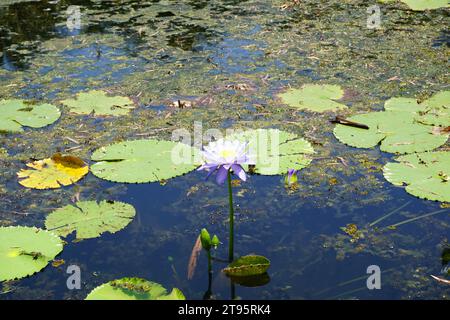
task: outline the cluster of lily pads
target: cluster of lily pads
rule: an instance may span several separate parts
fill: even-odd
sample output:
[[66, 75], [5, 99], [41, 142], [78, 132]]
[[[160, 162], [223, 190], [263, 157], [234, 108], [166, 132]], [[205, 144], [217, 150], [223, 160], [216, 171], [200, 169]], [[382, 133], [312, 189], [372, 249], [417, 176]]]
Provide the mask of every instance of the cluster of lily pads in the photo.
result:
[[398, 154], [408, 154], [397, 158], [395, 162], [386, 164], [383, 169], [384, 175], [387, 180], [397, 186], [406, 185], [407, 192], [420, 198], [445, 202], [450, 202], [450, 151], [432, 151], [446, 143], [450, 134], [450, 91], [443, 91], [420, 103], [410, 98], [393, 98], [385, 102], [384, 111], [357, 115], [349, 118], [349, 120], [366, 124], [370, 129], [364, 129], [341, 125], [337, 125], [334, 130], [335, 136], [342, 142], [358, 148], [370, 148], [379, 144], [382, 151]]
[[[110, 181], [126, 183], [147, 183], [169, 179], [194, 170], [199, 165], [192, 161], [174, 164], [171, 157], [174, 150], [182, 154], [190, 154], [194, 160], [200, 150], [178, 142], [148, 139], [121, 142], [100, 148], [93, 153], [91, 159], [94, 163], [91, 167], [80, 158], [69, 155], [56, 154], [46, 159], [33, 161], [17, 173], [19, 184], [28, 188], [41, 189], [53, 189], [74, 184], [88, 174], [89, 170], [96, 176]], [[63, 250], [63, 240], [59, 237], [65, 237], [75, 232], [77, 240], [95, 238], [106, 232], [114, 233], [126, 227], [135, 216], [135, 209], [130, 204], [105, 200], [100, 202], [92, 201], [83, 201], [55, 210], [46, 217], [45, 224], [46, 230], [26, 227], [0, 227], [0, 261], [5, 266], [0, 272], [0, 281], [17, 279], [31, 275], [41, 270]], [[260, 163], [270, 163], [272, 159], [262, 159], [268, 155], [280, 158], [280, 166], [274, 170], [263, 166], [257, 168], [261, 174], [282, 174], [292, 167], [299, 169], [309, 164], [311, 160], [308, 156], [314, 151], [308, 142], [294, 134], [272, 129], [260, 129], [247, 132], [233, 138], [243, 141], [256, 134], [266, 133], [269, 138], [276, 133], [280, 138], [278, 152], [257, 152], [260, 156]], [[23, 127], [39, 128], [52, 124], [62, 115], [56, 106], [49, 104], [39, 104], [15, 99], [1, 101], [0, 106], [4, 112], [0, 115], [0, 131], [11, 133], [23, 133]], [[177, 288], [168, 296], [158, 284], [135, 278], [127, 278], [113, 281], [96, 288], [87, 298], [149, 298], [160, 299], [185, 298]], [[110, 116], [123, 115], [135, 107], [130, 98], [109, 96], [106, 92], [96, 90], [79, 94], [77, 98], [62, 101], [71, 113]], [[243, 263], [239, 259], [223, 271], [229, 273], [243, 268], [237, 268], [236, 264], [242, 267]], [[253, 263], [254, 257], [250, 256], [245, 258]]]
[[[355, 123], [363, 124], [366, 128], [338, 124], [334, 130], [335, 137], [340, 141], [350, 146], [360, 148], [370, 148], [380, 145], [380, 151], [397, 154], [409, 154], [396, 159], [399, 163], [395, 162], [386, 164], [383, 170], [385, 178], [390, 182], [398, 186], [406, 185], [407, 192], [420, 198], [445, 202], [450, 202], [450, 153], [446, 151], [431, 151], [446, 144], [450, 134], [450, 91], [442, 91], [425, 100], [420, 102], [412, 98], [391, 98], [385, 102], [384, 111], [374, 112], [352, 116], [347, 119]], [[344, 91], [339, 86], [329, 85], [306, 85], [299, 89], [290, 89], [278, 95], [284, 103], [294, 108], [320, 112], [341, 110], [348, 107], [334, 100], [343, 99]]]
[[[413, 98], [393, 98], [386, 101], [384, 111], [356, 115], [347, 119], [365, 125], [365, 129], [339, 124], [334, 128], [334, 134], [338, 140], [353, 147], [370, 148], [379, 145], [382, 151], [403, 155], [394, 162], [386, 164], [383, 170], [387, 180], [395, 185], [406, 185], [406, 191], [420, 198], [445, 202], [450, 201], [450, 155], [448, 151], [431, 151], [447, 143], [449, 134], [450, 120], [450, 91], [443, 91], [419, 103]], [[19, 183], [24, 187], [38, 189], [53, 189], [74, 184], [91, 171], [97, 177], [115, 182], [126, 183], [147, 183], [165, 180], [188, 173], [201, 165], [194, 160], [202, 151], [179, 142], [146, 139], [120, 142], [96, 150], [91, 156], [92, 166], [76, 156], [56, 154], [46, 159], [33, 161], [17, 173]], [[0, 281], [17, 279], [31, 275], [41, 270], [63, 250], [63, 238], [74, 232], [78, 240], [98, 237], [105, 232], [114, 233], [126, 227], [135, 217], [135, 209], [130, 204], [105, 200], [98, 203], [94, 201], [83, 201], [55, 210], [46, 217], [45, 229], [22, 227], [0, 227]], [[281, 175], [295, 172], [309, 165], [314, 151], [310, 143], [296, 134], [275, 129], [256, 129], [232, 135], [226, 139], [242, 144], [255, 136], [267, 136], [267, 142], [257, 145], [254, 162], [215, 163], [205, 168], [214, 171], [225, 165], [226, 174], [234, 173], [244, 180], [245, 172], [252, 172], [264, 175]], [[0, 101], [0, 131], [10, 133], [23, 133], [23, 127], [40, 128], [54, 123], [62, 114], [56, 106], [13, 99]], [[337, 101], [343, 98], [344, 90], [336, 85], [314, 85], [288, 90], [279, 95], [282, 102], [294, 108], [319, 112], [345, 110], [347, 106]], [[170, 294], [158, 284], [137, 278], [124, 278], [103, 284], [89, 294], [88, 299], [128, 298], [133, 299], [184, 299], [182, 292], [175, 288]], [[76, 98], [62, 101], [71, 113], [110, 116], [124, 115], [136, 106], [128, 97], [112, 96], [105, 92], [96, 90], [78, 94]], [[234, 260], [230, 254], [230, 266], [224, 269], [225, 273], [236, 276], [248, 275], [249, 270], [266, 271], [269, 265], [268, 259], [260, 256], [247, 256]], [[190, 156], [191, 162], [173, 163], [172, 157], [174, 150]], [[242, 176], [234, 165], [239, 165], [244, 172]], [[208, 246], [205, 241], [204, 250], [210, 250], [212, 242]], [[279, 166], [270, 166], [275, 161]], [[277, 141], [271, 141], [272, 137], [277, 137]], [[259, 150], [261, 145], [266, 150]]]
[[[65, 237], [74, 232], [77, 240], [95, 238], [106, 232], [114, 233], [126, 227], [135, 216], [135, 209], [131, 204], [105, 200], [100, 202], [92, 201], [81, 201], [56, 210], [48, 215], [45, 222], [46, 230], [26, 227], [0, 227], [0, 261], [2, 265], [0, 272], [0, 281], [17, 279], [31, 275], [41, 270], [63, 250], [63, 240], [59, 237]], [[89, 171], [89, 166], [80, 158], [68, 155], [55, 154], [52, 157], [27, 164], [28, 169], [22, 169], [17, 175], [21, 185], [28, 188], [43, 189], [52, 189], [74, 184], [85, 176]], [[0, 107], [3, 112], [0, 118], [0, 131], [11, 133], [23, 133], [23, 127], [39, 128], [54, 123], [62, 114], [56, 106], [49, 104], [37, 104], [15, 99], [0, 101]], [[124, 169], [123, 174], [134, 168], [141, 173], [148, 172], [143, 181], [117, 177], [112, 169], [110, 180], [130, 182], [150, 182], [165, 178], [164, 174], [156, 176], [159, 171], [166, 172], [163, 168], [157, 168], [152, 172], [152, 162], [166, 163], [170, 157], [163, 153], [173, 147], [173, 142], [152, 141], [136, 141], [129, 146], [125, 144], [122, 149], [130, 157], [128, 163], [124, 158], [116, 170]], [[149, 299], [184, 299], [183, 293], [175, 288], [170, 295], [159, 284], [136, 278], [125, 278], [112, 281], [95, 289], [88, 295], [87, 299], [107, 299], [120, 297], [124, 299], [144, 298]], [[78, 114], [110, 115], [115, 116], [124, 114], [134, 107], [134, 103], [128, 97], [111, 97], [101, 90], [78, 94], [77, 99], [66, 100], [61, 103], [70, 108], [70, 112]], [[100, 149], [93, 159], [103, 159], [105, 164], [108, 156], [117, 158], [122, 152], [115, 153], [115, 147], [111, 147], [110, 153]], [[171, 174], [178, 172], [185, 173], [187, 168], [172, 168]], [[94, 171], [102, 175], [104, 168], [95, 167]], [[152, 161], [146, 161], [151, 153], [155, 156]], [[135, 150], [143, 150], [148, 153], [134, 152], [128, 148]], [[138, 162], [135, 167], [129, 163], [134, 161]]]

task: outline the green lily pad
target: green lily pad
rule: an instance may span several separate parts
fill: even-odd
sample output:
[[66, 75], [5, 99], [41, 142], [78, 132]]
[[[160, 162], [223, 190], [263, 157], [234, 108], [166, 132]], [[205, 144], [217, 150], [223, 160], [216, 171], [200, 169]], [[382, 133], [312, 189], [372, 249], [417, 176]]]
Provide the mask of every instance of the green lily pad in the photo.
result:
[[63, 100], [62, 103], [70, 108], [70, 112], [78, 114], [89, 114], [93, 113], [95, 115], [104, 116], [108, 115], [117, 116], [124, 115], [130, 112], [130, 110], [135, 108], [134, 102], [129, 97], [115, 96], [108, 96], [106, 92], [97, 90], [91, 90], [93, 91], [78, 93], [76, 99], [71, 99]]
[[[314, 149], [309, 142], [293, 133], [288, 132], [275, 129], [257, 129], [234, 134], [226, 137], [231, 140], [236, 139], [240, 141], [249, 143], [247, 152], [256, 164], [255, 168], [251, 171], [264, 175], [279, 175], [286, 174], [289, 169], [294, 169], [299, 170], [309, 165], [312, 160], [310, 155], [314, 153]], [[249, 170], [247, 165], [247, 171]]]
[[50, 232], [33, 227], [28, 227], [17, 226], [13, 227], [0, 227], [0, 281], [10, 280], [22, 278], [33, 274], [41, 270], [63, 250], [63, 244], [60, 238], [56, 235]]
[[195, 169], [197, 165], [194, 160], [199, 158], [199, 150], [184, 144], [177, 142], [150, 139], [148, 140], [142, 140], [126, 141], [101, 148], [94, 152], [91, 159], [96, 162], [91, 168], [92, 173], [100, 178], [116, 182], [129, 183], [143, 183], [154, 182], [169, 179], [189, 172]]
[[[400, 0], [404, 3], [410, 8], [413, 10], [418, 11], [428, 10], [441, 8], [450, 6], [449, 5], [448, 0]], [[396, 1], [394, 0], [381, 0], [381, 2], [386, 2], [384, 3]]]
[[334, 130], [334, 134], [339, 141], [351, 146], [361, 148], [370, 148], [379, 144], [382, 151], [401, 154], [408, 153], [430, 151], [446, 143], [448, 138], [448, 134], [437, 135], [433, 133], [433, 127], [420, 123], [415, 119], [431, 106], [435, 106], [432, 99], [427, 100], [419, 105], [415, 99], [405, 98], [393, 98], [385, 102], [385, 111], [379, 112], [374, 112], [352, 116], [348, 120], [364, 124], [368, 126], [369, 130], [338, 124]]
[[290, 89], [285, 92], [278, 95], [281, 98], [282, 102], [292, 107], [309, 110], [317, 112], [333, 111], [338, 110], [347, 109], [346, 105], [339, 103], [335, 101], [343, 98], [344, 92], [340, 86], [336, 85], [326, 85], [306, 84], [300, 89]]
[[432, 97], [422, 103], [424, 106], [423, 110], [421, 110], [415, 118], [416, 121], [423, 124], [439, 126], [446, 127], [450, 126], [450, 91], [444, 91], [436, 94]]
[[445, 202], [450, 202], [450, 152], [439, 151], [437, 152], [430, 152], [406, 155], [398, 157], [395, 162], [387, 163], [383, 169], [384, 177], [390, 182], [395, 185], [400, 186], [406, 185], [406, 191], [411, 194], [420, 198]]
[[58, 120], [61, 114], [59, 110], [56, 106], [49, 104], [37, 104], [35, 105], [27, 103], [23, 100], [11, 99], [13, 100], [4, 100], [0, 101], [0, 131], [5, 132], [18, 133], [23, 132], [23, 127], [40, 128], [51, 124]]
[[385, 111], [393, 111], [408, 112], [407, 116], [410, 117], [419, 112], [425, 109], [425, 107], [423, 104], [419, 104], [416, 99], [411, 98], [399, 97], [393, 97], [385, 102], [384, 107]]
[[167, 294], [167, 290], [158, 283], [152, 282], [139, 278], [122, 278], [122, 279], [110, 281], [97, 287], [90, 292], [86, 298], [86, 300], [185, 300], [185, 297], [179, 289], [174, 288], [171, 293]]
[[237, 277], [242, 277], [253, 276], [262, 274], [266, 273], [270, 265], [270, 261], [265, 257], [257, 255], [248, 255], [239, 258], [228, 265], [228, 267], [223, 269], [224, 273], [230, 276]]
[[95, 201], [84, 201], [78, 202], [74, 205], [68, 205], [54, 211], [47, 216], [45, 223], [46, 229], [50, 230], [64, 237], [76, 231], [76, 239], [85, 239], [99, 237], [102, 233], [107, 232], [114, 233], [126, 227], [133, 219], [135, 215], [135, 210], [133, 206], [127, 203], [108, 201], [103, 201], [99, 203]]

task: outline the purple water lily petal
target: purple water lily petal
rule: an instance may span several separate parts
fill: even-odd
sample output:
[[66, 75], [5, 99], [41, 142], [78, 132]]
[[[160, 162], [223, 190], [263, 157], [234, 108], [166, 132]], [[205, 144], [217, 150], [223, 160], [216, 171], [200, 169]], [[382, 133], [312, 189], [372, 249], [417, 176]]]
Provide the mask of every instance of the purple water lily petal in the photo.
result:
[[247, 176], [241, 165], [248, 162], [250, 160], [246, 153], [248, 143], [242, 143], [236, 140], [235, 141], [223, 140], [219, 140], [215, 142], [211, 142], [208, 146], [203, 148], [202, 152], [205, 163], [198, 168], [197, 171], [204, 170], [208, 171], [208, 178], [212, 173], [217, 173], [216, 180], [218, 184], [223, 184], [227, 178], [230, 169], [232, 168], [233, 172], [242, 180], [246, 182]]
[[233, 171], [242, 181], [246, 181], [247, 177], [245, 170], [243, 169], [241, 165], [237, 164], [233, 164], [231, 167]]
[[204, 170], [208, 171], [212, 169], [215, 169], [219, 166], [216, 164], [210, 163], [206, 163], [202, 165], [196, 170], [199, 171]]
[[205, 180], [209, 180], [208, 179], [214, 172], [216, 172], [217, 168], [213, 169], [215, 170], [210, 170], [205, 179]]
[[229, 169], [225, 168], [225, 166], [220, 166], [220, 168], [218, 170], [216, 177], [216, 182], [220, 185], [224, 183], [227, 178], [228, 173]]
[[289, 169], [288, 172], [288, 177], [291, 178], [296, 172], [296, 170], [294, 169]]
[[216, 154], [205, 148], [202, 153], [203, 153], [204, 158], [211, 163], [219, 163], [220, 161], [220, 157]]
[[296, 173], [297, 175], [297, 170], [293, 169], [289, 169], [288, 172], [287, 180], [288, 184], [291, 184], [292, 178]]

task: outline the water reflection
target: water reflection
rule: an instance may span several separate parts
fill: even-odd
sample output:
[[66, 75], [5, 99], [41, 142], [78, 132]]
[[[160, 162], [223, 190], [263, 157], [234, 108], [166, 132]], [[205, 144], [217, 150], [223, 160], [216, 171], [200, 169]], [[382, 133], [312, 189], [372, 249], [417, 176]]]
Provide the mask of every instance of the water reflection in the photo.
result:
[[3, 59], [2, 65], [6, 70], [13, 71], [26, 69], [29, 65], [38, 44], [49, 39], [60, 36], [70, 36], [79, 34], [79, 30], [69, 31], [65, 25], [67, 7], [72, 4], [82, 5], [80, 6], [91, 4], [91, 1], [82, 0], [78, 1], [61, 0], [57, 2], [47, 1], [19, 2], [8, 5], [0, 5], [0, 50], [7, 59]]

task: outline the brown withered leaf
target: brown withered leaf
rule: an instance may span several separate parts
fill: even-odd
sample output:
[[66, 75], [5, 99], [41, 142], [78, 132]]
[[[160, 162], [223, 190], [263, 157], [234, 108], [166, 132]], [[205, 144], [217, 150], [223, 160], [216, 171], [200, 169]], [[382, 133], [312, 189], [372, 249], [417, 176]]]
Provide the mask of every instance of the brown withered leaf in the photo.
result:
[[432, 132], [433, 135], [446, 135], [450, 133], [450, 126], [446, 127], [433, 127]]
[[188, 269], [188, 280], [190, 280], [193, 278], [197, 264], [197, 261], [199, 256], [202, 249], [201, 240], [200, 236], [199, 234], [195, 243], [189, 260]]

